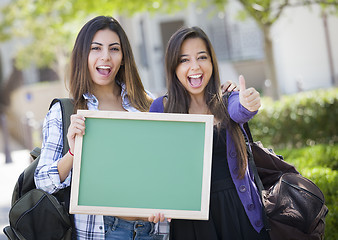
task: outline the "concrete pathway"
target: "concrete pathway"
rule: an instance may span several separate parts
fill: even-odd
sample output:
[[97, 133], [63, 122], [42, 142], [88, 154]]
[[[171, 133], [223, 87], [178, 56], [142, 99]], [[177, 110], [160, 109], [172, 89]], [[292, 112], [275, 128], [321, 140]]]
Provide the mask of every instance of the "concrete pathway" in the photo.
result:
[[29, 165], [30, 161], [29, 150], [24, 148], [18, 142], [13, 139], [10, 139], [10, 149], [11, 153], [12, 163], [5, 163], [4, 147], [2, 131], [0, 127], [0, 240], [7, 240], [7, 238], [3, 232], [3, 228], [9, 224], [8, 219], [8, 215], [10, 208], [11, 204], [11, 200], [13, 189], [18, 178], [21, 172]]

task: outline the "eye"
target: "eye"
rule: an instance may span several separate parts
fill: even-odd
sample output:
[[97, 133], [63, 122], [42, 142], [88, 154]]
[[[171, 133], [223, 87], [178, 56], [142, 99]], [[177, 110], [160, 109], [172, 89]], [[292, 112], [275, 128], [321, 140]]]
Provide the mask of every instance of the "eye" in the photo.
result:
[[208, 59], [208, 56], [207, 55], [203, 55], [198, 58], [204, 60]]
[[189, 60], [185, 58], [182, 58], [182, 60], [181, 58], [179, 62], [182, 63], [188, 62]]
[[95, 46], [90, 49], [92, 50], [99, 50], [101, 49], [97, 46]]
[[119, 51], [121, 50], [117, 47], [113, 47], [109, 50], [114, 51]]

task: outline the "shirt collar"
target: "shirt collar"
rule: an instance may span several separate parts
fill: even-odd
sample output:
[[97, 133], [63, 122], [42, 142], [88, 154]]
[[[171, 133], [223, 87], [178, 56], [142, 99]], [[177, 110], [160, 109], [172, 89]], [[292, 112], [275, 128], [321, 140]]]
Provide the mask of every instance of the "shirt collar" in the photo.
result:
[[[118, 83], [121, 87], [121, 93], [122, 103], [122, 107], [126, 110], [130, 112], [139, 112], [139, 110], [138, 110], [132, 106], [128, 98], [125, 84], [123, 83]], [[98, 100], [93, 94], [89, 93], [84, 93], [86, 94], [83, 94], [84, 99], [88, 100], [87, 101], [87, 105], [89, 110], [98, 110], [98, 106], [99, 104]], [[153, 97], [147, 90], [147, 94], [153, 98]]]

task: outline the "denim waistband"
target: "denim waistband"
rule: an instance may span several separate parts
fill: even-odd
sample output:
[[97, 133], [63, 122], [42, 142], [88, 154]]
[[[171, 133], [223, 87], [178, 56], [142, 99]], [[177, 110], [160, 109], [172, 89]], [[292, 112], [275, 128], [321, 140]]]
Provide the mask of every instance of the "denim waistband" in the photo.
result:
[[235, 186], [231, 178], [225, 178], [227, 179], [218, 180], [212, 183], [211, 186], [211, 192], [215, 192], [224, 190], [229, 189], [235, 188]]
[[108, 225], [113, 229], [119, 228], [123, 228], [127, 230], [134, 231], [140, 231], [149, 233], [153, 232], [154, 228], [154, 223], [146, 221], [139, 220], [135, 221], [129, 221], [119, 218], [111, 216], [104, 216], [104, 223]]

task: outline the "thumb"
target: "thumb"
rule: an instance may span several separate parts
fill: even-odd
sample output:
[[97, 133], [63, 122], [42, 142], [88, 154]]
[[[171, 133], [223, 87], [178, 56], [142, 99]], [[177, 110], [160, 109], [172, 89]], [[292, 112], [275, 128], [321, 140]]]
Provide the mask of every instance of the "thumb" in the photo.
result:
[[246, 90], [246, 86], [244, 77], [241, 75], [239, 77], [239, 82], [240, 92], [245, 91]]

